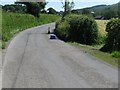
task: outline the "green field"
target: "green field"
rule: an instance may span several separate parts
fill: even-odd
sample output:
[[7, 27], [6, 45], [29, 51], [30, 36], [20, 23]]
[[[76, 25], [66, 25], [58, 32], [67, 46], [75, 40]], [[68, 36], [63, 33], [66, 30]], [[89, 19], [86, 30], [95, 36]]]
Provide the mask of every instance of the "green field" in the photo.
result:
[[[28, 28], [29, 28], [40, 25], [49, 23], [54, 22], [59, 19], [60, 19], [60, 17], [55, 15], [45, 14], [40, 14], [40, 18], [36, 18], [33, 16], [28, 14], [24, 14], [14, 13], [3, 12], [2, 15], [2, 36], [3, 34], [2, 40], [5, 42], [11, 39], [15, 34]], [[1, 35], [1, 31], [0, 33]]]

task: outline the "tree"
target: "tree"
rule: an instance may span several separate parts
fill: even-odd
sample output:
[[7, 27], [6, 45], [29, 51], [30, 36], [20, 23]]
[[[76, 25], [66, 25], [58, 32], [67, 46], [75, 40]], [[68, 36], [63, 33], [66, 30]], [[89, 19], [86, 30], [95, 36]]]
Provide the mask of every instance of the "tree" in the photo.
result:
[[46, 6], [48, 2], [46, 2], [43, 0], [43, 2], [36, 2], [38, 3], [40, 8], [40, 12], [45, 11], [45, 6]]
[[27, 5], [27, 13], [34, 15], [34, 16], [39, 18], [39, 12], [40, 14], [39, 10], [40, 8], [38, 3], [37, 3], [31, 2], [33, 3], [29, 3], [25, 4]]
[[79, 14], [80, 12], [77, 10], [72, 10], [71, 13]]
[[64, 10], [63, 18], [68, 14], [69, 14], [74, 7], [74, 2], [72, 1], [71, 3], [69, 0], [65, 0], [64, 4], [63, 2], [62, 2]]
[[20, 1], [16, 3], [20, 3], [26, 5], [27, 11], [27, 13], [31, 14], [38, 18], [39, 18], [39, 13], [43, 10], [44, 10], [46, 4], [48, 4], [44, 1], [45, 2], [22, 2], [21, 3]]
[[26, 9], [26, 6], [23, 6], [19, 4], [12, 4], [10, 5], [4, 5], [2, 8], [4, 11], [11, 12], [24, 13], [25, 13]]
[[103, 12], [103, 16], [108, 19], [115, 18], [116, 18], [117, 14], [114, 10], [108, 10], [110, 9], [106, 10], [107, 11]]
[[47, 11], [45, 10], [41, 10], [41, 13], [45, 13], [46, 15]]
[[90, 14], [90, 11], [87, 9], [83, 9], [82, 12], [82, 14]]
[[57, 14], [57, 11], [54, 9], [50, 7], [51, 8], [46, 9], [48, 10], [48, 14]]
[[15, 12], [15, 8], [14, 5], [6, 5], [2, 7], [3, 9], [4, 10], [8, 12]]

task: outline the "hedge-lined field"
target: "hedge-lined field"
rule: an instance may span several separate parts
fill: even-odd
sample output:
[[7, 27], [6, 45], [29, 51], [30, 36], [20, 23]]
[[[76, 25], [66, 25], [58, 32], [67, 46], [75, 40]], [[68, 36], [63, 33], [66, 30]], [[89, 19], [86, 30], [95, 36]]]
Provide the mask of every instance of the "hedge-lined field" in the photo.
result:
[[40, 14], [40, 18], [39, 19], [34, 17], [34, 16], [28, 14], [24, 14], [12, 13], [3, 12], [2, 15], [3, 16], [2, 19], [2, 35], [3, 35], [2, 39], [3, 41], [7, 41], [11, 39], [16, 33], [28, 28], [43, 24], [54, 22], [59, 19], [59, 16], [46, 14]]

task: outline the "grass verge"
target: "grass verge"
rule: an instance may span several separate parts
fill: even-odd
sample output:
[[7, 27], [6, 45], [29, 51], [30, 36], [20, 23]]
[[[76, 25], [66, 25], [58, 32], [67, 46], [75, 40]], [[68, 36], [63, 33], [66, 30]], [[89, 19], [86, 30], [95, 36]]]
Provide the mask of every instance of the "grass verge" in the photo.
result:
[[12, 13], [6, 12], [2, 12], [2, 32], [0, 32], [0, 37], [2, 34], [2, 44], [3, 42], [2, 47], [4, 50], [5, 46], [5, 42], [9, 41], [14, 35], [21, 31], [25, 30], [25, 29], [37, 26], [44, 24], [51, 23], [51, 22], [55, 22], [55, 21], [60, 19], [60, 17], [55, 15], [47, 14], [40, 14], [40, 18], [36, 18], [33, 16], [28, 14]]
[[103, 45], [99, 45], [91, 46], [79, 44], [74, 42], [75, 43], [67, 42], [70, 44], [79, 48], [80, 50], [90, 54], [91, 55], [95, 57], [108, 63], [115, 67], [119, 67], [118, 66], [120, 67], [120, 63], [118, 62], [120, 62], [120, 58], [111, 57], [113, 56], [109, 53], [107, 53], [99, 51], [99, 50], [102, 46]]

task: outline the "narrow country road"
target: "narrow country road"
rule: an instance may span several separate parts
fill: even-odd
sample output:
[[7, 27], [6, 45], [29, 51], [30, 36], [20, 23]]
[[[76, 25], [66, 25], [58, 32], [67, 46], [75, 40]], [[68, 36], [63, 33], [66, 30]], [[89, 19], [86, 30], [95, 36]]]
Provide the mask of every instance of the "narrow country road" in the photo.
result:
[[60, 40], [51, 40], [50, 41], [48, 33], [47, 35], [46, 33], [49, 26], [52, 30], [53, 29], [55, 28], [55, 23], [51, 23], [51, 24], [44, 25], [32, 28], [24, 31], [18, 34], [11, 42], [8, 48], [5, 56], [4, 59], [2, 75], [3, 79], [3, 88], [108, 88], [106, 87], [113, 88], [117, 88], [118, 86], [118, 70], [96, 59], [74, 47]]

